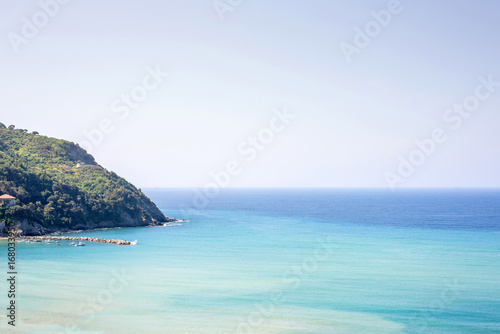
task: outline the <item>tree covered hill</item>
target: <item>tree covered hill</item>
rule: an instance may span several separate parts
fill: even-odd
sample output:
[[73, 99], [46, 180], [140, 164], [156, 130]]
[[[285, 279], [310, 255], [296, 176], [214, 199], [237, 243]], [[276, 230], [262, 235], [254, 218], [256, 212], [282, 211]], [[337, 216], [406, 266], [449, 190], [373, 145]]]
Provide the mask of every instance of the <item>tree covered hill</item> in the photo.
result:
[[113, 172], [108, 171], [96, 163], [93, 157], [77, 145], [67, 141], [41, 136], [37, 132], [29, 133], [25, 130], [17, 129], [12, 126], [6, 127], [0, 122], [0, 194], [7, 194], [17, 198], [16, 205], [7, 211], [10, 219], [21, 224], [21, 229], [25, 235], [44, 234], [49, 232], [108, 227], [141, 226], [155, 225], [174, 220], [164, 216], [152, 201], [140, 190]]

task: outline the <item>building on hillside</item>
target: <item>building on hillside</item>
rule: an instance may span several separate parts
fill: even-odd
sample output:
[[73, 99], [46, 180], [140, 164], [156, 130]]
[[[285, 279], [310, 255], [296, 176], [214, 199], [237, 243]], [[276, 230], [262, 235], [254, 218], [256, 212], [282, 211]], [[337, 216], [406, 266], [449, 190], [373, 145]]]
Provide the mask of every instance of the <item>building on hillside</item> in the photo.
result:
[[1, 196], [0, 197], [0, 207], [10, 208], [14, 206], [16, 198], [12, 196], [6, 194]]

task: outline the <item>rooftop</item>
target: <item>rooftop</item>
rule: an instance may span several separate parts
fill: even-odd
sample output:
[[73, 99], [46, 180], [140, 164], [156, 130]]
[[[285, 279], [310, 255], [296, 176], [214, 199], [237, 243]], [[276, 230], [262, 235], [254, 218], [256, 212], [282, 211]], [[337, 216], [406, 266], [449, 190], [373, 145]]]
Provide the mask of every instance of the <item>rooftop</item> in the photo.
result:
[[5, 194], [1, 196], [0, 195], [0, 199], [15, 199], [15, 197]]

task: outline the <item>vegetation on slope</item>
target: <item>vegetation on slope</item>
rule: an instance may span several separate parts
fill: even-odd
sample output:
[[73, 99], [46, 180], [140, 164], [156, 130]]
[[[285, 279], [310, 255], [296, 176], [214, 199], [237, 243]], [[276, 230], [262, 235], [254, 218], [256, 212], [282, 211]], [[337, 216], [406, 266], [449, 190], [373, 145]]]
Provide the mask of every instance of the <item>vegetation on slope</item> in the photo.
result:
[[77, 145], [67, 141], [41, 136], [37, 132], [29, 133], [25, 130], [16, 129], [12, 126], [6, 127], [0, 122], [0, 194], [8, 194], [17, 198], [16, 204], [9, 212], [12, 220], [28, 222], [33, 225], [38, 224], [48, 231], [54, 231], [103, 227], [128, 226], [145, 226], [169, 221], [146, 195], [124, 179], [98, 165], [92, 156]]

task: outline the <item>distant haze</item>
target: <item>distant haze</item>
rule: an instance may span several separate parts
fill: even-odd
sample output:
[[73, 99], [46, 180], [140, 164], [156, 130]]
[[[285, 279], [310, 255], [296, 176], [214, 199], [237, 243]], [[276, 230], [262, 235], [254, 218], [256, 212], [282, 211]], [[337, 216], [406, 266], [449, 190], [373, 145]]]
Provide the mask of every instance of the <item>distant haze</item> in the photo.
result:
[[228, 1], [196, 0], [186, 1], [72, 0], [12, 1], [0, 0], [0, 79], [1, 123], [80, 143], [92, 153], [97, 162], [140, 187], [202, 187], [213, 179], [227, 187], [483, 187], [500, 187], [500, 25], [498, 1], [329, 1]]

